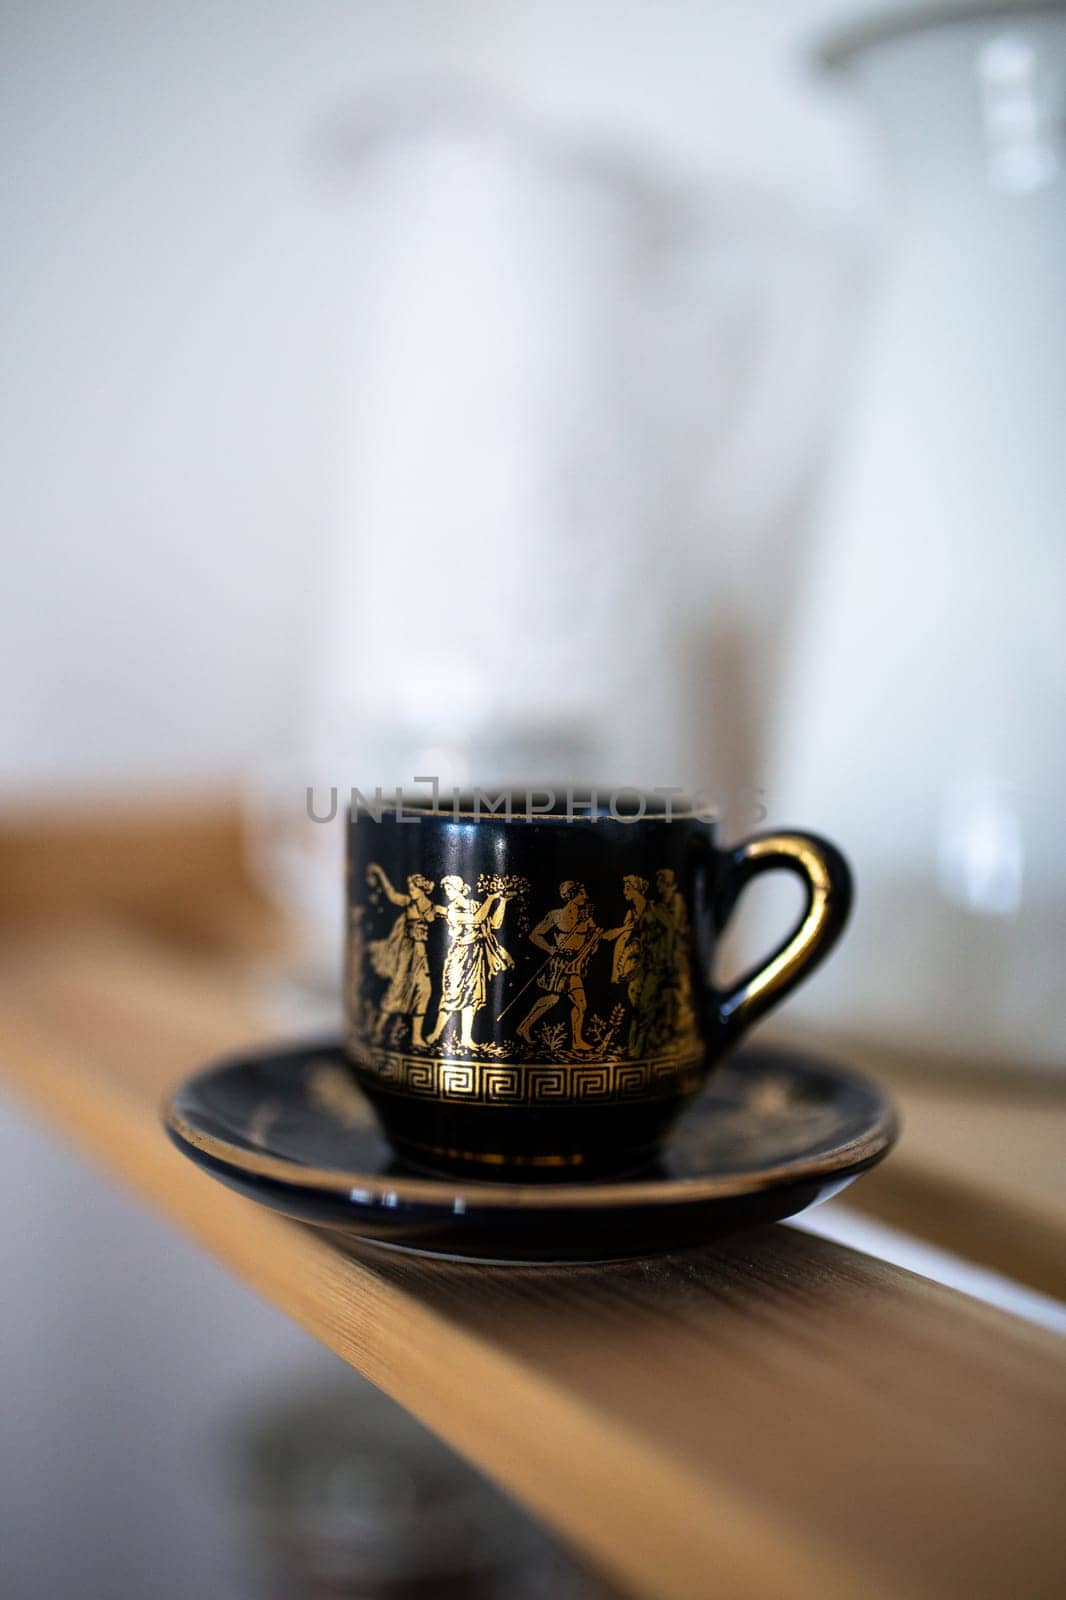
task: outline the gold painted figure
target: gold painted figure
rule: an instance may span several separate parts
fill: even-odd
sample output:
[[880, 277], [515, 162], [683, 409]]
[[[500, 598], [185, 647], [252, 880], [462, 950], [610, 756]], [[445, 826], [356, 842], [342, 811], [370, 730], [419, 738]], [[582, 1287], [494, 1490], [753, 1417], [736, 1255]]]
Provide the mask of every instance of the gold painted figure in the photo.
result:
[[424, 1022], [430, 999], [431, 981], [427, 956], [427, 942], [430, 927], [435, 917], [446, 915], [444, 908], [433, 904], [428, 898], [435, 888], [434, 882], [418, 873], [407, 876], [407, 894], [396, 891], [380, 864], [370, 863], [366, 874], [368, 883], [379, 888], [393, 905], [401, 909], [387, 938], [369, 943], [370, 962], [378, 976], [388, 978], [389, 985], [382, 1000], [374, 1029], [374, 1043], [380, 1043], [390, 1017], [398, 1014], [411, 1018], [411, 1042], [414, 1047], [425, 1047]]
[[634, 1012], [630, 1027], [628, 1049], [630, 1057], [638, 1058], [645, 1053], [658, 980], [648, 956], [653, 942], [651, 909], [648, 900], [648, 880], [635, 874], [627, 874], [623, 879], [623, 894], [628, 906], [623, 923], [602, 936], [615, 944], [612, 963], [612, 981], [626, 986], [627, 996]]
[[516, 1029], [518, 1036], [533, 1044], [533, 1028], [564, 995], [569, 999], [572, 1050], [585, 1053], [592, 1048], [582, 1035], [587, 1003], [583, 976], [589, 959], [604, 933], [594, 921], [591, 904], [585, 885], [568, 879], [560, 885], [561, 907], [548, 913], [529, 934], [531, 941], [549, 957], [535, 978], [536, 984], [543, 991]]
[[515, 965], [513, 959], [495, 935], [502, 924], [507, 904], [513, 896], [512, 892], [495, 890], [480, 901], [472, 897], [469, 885], [455, 874], [442, 877], [441, 886], [449, 903], [443, 911], [447, 924], [449, 943], [443, 969], [441, 997], [435, 1026], [425, 1042], [428, 1046], [437, 1043], [456, 1014], [460, 1016], [460, 1048], [474, 1048], [472, 1032], [475, 1016], [487, 1001], [489, 980]]
[[623, 893], [629, 904], [623, 925], [604, 934], [604, 939], [615, 940], [612, 981], [625, 984], [633, 1013], [627, 1045], [631, 1058], [640, 1058], [677, 1042], [694, 1031], [695, 1017], [692, 999], [690, 931], [687, 910], [672, 869], [661, 869], [655, 876], [659, 898], [654, 904], [648, 900], [649, 881], [632, 874], [623, 879]]
[[[654, 901], [647, 878], [627, 873], [621, 885], [627, 908], [621, 925], [604, 931], [597, 923], [585, 883], [567, 879], [558, 886], [562, 903], [546, 913], [529, 934], [530, 942], [547, 957], [501, 1012], [499, 1022], [533, 988], [539, 990], [515, 1031], [526, 1045], [534, 1045], [537, 1026], [564, 999], [569, 1009], [569, 1050], [586, 1058], [607, 1048], [603, 1022], [593, 1018], [593, 1043], [584, 1035], [588, 1020], [587, 974], [600, 942], [613, 944], [611, 981], [624, 986], [631, 1013], [623, 1058], [641, 1060], [688, 1043], [695, 1037], [691, 931], [686, 903], [671, 867], [656, 872]], [[384, 1045], [391, 1017], [410, 1019], [410, 1048], [427, 1049], [438, 1044], [458, 1016], [460, 1050], [477, 1049], [472, 1030], [478, 1013], [487, 1002], [492, 980], [516, 964], [497, 936], [509, 902], [529, 889], [525, 880], [482, 875], [477, 898], [461, 877], [452, 873], [439, 880], [447, 904], [433, 904], [436, 883], [416, 872], [406, 878], [406, 893], [396, 889], [378, 862], [367, 867], [367, 881], [399, 911], [386, 937], [357, 945], [362, 930], [352, 925], [353, 948], [364, 948], [375, 973], [388, 981], [381, 1003], [364, 1021], [375, 1045]], [[428, 956], [430, 931], [436, 918], [445, 919], [447, 936], [436, 1022], [430, 1033], [424, 1031], [433, 988]], [[552, 1031], [561, 1049], [566, 1024]]]
[[673, 869], [665, 868], [655, 873], [659, 901], [653, 909], [656, 920], [666, 935], [660, 942], [660, 962], [663, 1030], [670, 1035], [686, 1034], [694, 1029], [696, 1019], [692, 993], [691, 938], [687, 908]]

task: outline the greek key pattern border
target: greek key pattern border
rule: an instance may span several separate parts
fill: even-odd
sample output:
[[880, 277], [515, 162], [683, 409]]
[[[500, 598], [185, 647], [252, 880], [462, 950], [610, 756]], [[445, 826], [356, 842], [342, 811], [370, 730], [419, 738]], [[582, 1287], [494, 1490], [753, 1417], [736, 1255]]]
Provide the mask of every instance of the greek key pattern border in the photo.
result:
[[429, 1100], [505, 1106], [520, 1106], [553, 1103], [625, 1102], [669, 1098], [697, 1086], [702, 1076], [702, 1054], [619, 1062], [510, 1063], [495, 1061], [463, 1061], [415, 1056], [373, 1049], [362, 1054], [357, 1068], [384, 1090]]

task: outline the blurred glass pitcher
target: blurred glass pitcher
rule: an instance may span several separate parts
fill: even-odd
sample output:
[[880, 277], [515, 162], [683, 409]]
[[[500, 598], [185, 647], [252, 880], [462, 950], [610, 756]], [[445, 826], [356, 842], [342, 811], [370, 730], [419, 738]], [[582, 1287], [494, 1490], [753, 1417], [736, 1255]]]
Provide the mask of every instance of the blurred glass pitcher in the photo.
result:
[[1066, 857], [1061, 830], [1066, 781], [1066, 449], [1066, 7], [1018, 4], [913, 14], [855, 29], [827, 53], [867, 97], [882, 126], [895, 182], [894, 228], [862, 373], [827, 502], [781, 708], [778, 761], [769, 781], [775, 803], [847, 839], [862, 893], [847, 949], [818, 992], [818, 1022], [843, 1040], [886, 1046], [903, 1058], [959, 1065], [1065, 1067], [1061, 1001], [1066, 943]]
[[[693, 644], [737, 562], [725, 530], [746, 542], [787, 503], [807, 462], [824, 401], [836, 310], [825, 235], [760, 196], [688, 190], [614, 151], [576, 145], [496, 104], [448, 91], [358, 111], [339, 125], [329, 151], [342, 186], [347, 286], [338, 342], [347, 380], [337, 439], [341, 483], [308, 684], [306, 769], [340, 787], [409, 784], [414, 774], [435, 774], [443, 786], [547, 781], [692, 786], [721, 778], [726, 754], [709, 757], [706, 694], [693, 694]], [[340, 876], [333, 862], [319, 880], [338, 912]], [[776, 568], [764, 571], [760, 603], [772, 608]]]

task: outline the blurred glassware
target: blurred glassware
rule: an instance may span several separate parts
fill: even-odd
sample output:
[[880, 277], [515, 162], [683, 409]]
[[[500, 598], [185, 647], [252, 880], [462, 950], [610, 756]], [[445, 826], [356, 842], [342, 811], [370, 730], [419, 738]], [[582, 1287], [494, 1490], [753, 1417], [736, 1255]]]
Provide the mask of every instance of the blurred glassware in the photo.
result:
[[344, 481], [309, 671], [306, 729], [299, 745], [251, 786], [252, 854], [268, 885], [317, 932], [318, 966], [332, 977], [341, 928], [340, 831], [307, 823], [304, 793], [384, 788], [433, 773], [445, 784], [573, 781], [697, 787], [751, 784], [744, 699], [738, 641], [752, 615], [774, 616], [787, 586], [790, 552], [768, 559], [768, 532], [792, 509], [828, 406], [845, 268], [835, 233], [749, 191], [692, 192], [614, 151], [576, 146], [476, 97], [447, 91], [368, 109], [336, 126], [327, 146], [331, 166], [342, 182], [352, 279], [337, 357], [350, 374], [340, 447]]
[[399, 1406], [354, 1374], [349, 1374], [334, 1383], [313, 1385], [281, 1402], [273, 1401], [234, 1431], [231, 1444], [236, 1470], [236, 1509], [247, 1558], [242, 1564], [257, 1583], [256, 1592], [287, 1600], [333, 1597], [337, 1600], [610, 1600], [612, 1591], [586, 1571], [516, 1505]]
[[1062, 7], [1007, 5], [965, 13], [919, 12], [858, 28], [827, 49], [826, 60], [856, 83], [882, 124], [896, 182], [895, 233], [857, 393], [828, 498], [780, 706], [778, 755], [767, 780], [773, 816], [802, 815], [844, 841], [857, 871], [858, 901], [852, 932], [810, 1001], [800, 998], [794, 1011], [839, 1038], [945, 1064], [1063, 1068], [1062, 998], [1066, 941], [1066, 857], [1061, 828], [1066, 779], [1066, 448], [1066, 15]]

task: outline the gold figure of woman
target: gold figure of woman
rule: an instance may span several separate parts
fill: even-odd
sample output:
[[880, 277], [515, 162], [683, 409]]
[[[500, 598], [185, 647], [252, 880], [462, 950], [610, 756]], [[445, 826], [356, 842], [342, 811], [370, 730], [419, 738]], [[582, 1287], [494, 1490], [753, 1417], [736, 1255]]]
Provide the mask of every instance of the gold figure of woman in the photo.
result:
[[411, 1020], [411, 1042], [413, 1047], [424, 1047], [423, 1027], [431, 992], [431, 982], [427, 956], [427, 942], [430, 927], [435, 917], [445, 916], [445, 909], [432, 903], [429, 898], [435, 887], [435, 883], [417, 872], [406, 879], [407, 894], [397, 891], [380, 865], [371, 862], [366, 873], [368, 883], [381, 889], [389, 901], [401, 910], [387, 937], [369, 945], [370, 959], [376, 973], [390, 982], [381, 1003], [374, 1030], [374, 1043], [380, 1043], [388, 1020], [395, 1015], [409, 1016]]
[[692, 1030], [696, 1021], [692, 998], [691, 939], [687, 908], [673, 869], [663, 868], [656, 873], [657, 902], [649, 901], [649, 881], [632, 873], [623, 879], [623, 893], [629, 904], [623, 923], [603, 936], [616, 942], [611, 976], [615, 983], [624, 983], [633, 1013], [628, 1040], [629, 1056], [639, 1058], [670, 1045]]
[[627, 874], [623, 879], [623, 894], [628, 904], [623, 924], [604, 933], [603, 938], [615, 944], [612, 963], [612, 981], [626, 986], [627, 997], [633, 1010], [628, 1042], [628, 1055], [637, 1059], [646, 1053], [652, 1028], [659, 981], [654, 958], [656, 942], [653, 912], [648, 900], [649, 880], [635, 874]]
[[584, 975], [589, 958], [604, 934], [594, 921], [588, 892], [583, 884], [568, 879], [561, 884], [559, 892], [564, 904], [546, 915], [529, 934], [531, 941], [548, 955], [548, 959], [536, 976], [536, 984], [543, 991], [516, 1029], [519, 1036], [532, 1044], [534, 1026], [564, 995], [569, 1000], [572, 1050], [584, 1053], [592, 1048], [582, 1035], [587, 1005]]
[[441, 997], [435, 1026], [425, 1041], [427, 1045], [436, 1044], [457, 1013], [460, 1018], [460, 1048], [474, 1048], [472, 1032], [475, 1016], [487, 1001], [489, 980], [515, 965], [513, 959], [496, 937], [496, 931], [501, 927], [507, 904], [514, 894], [505, 890], [494, 890], [480, 901], [472, 897], [470, 885], [452, 873], [441, 878], [441, 887], [449, 902], [442, 912], [446, 920], [449, 942], [443, 968]]
[[660, 898], [652, 911], [665, 936], [659, 941], [659, 963], [661, 978], [663, 1019], [664, 1028], [672, 1037], [689, 1033], [695, 1027], [695, 1012], [692, 993], [691, 938], [687, 907], [683, 896], [677, 885], [675, 870], [663, 867], [656, 874], [656, 887]]

